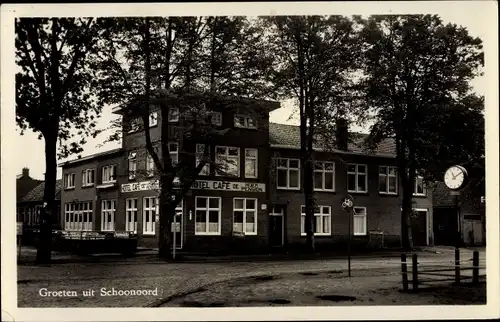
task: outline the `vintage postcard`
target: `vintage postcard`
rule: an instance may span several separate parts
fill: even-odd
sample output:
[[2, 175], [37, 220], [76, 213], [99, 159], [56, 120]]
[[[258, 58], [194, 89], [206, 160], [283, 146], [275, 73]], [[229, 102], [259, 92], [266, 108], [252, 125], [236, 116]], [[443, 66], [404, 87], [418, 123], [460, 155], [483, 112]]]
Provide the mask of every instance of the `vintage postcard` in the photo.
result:
[[499, 318], [499, 220], [498, 9], [495, 1], [456, 1], [342, 2], [312, 2], [88, 4], [13, 4], [1, 6], [1, 89], [2, 321], [310, 320]]

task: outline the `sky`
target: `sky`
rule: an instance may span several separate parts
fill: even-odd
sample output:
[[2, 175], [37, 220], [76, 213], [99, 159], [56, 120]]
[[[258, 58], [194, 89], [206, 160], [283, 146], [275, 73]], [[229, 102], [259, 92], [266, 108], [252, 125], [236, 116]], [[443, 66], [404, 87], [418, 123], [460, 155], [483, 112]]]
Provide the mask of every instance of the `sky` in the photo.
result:
[[[45, 170], [44, 151], [44, 141], [38, 139], [38, 135], [28, 130], [24, 135], [20, 135], [19, 129], [16, 129], [16, 135], [12, 137], [15, 141], [16, 146], [29, 152], [29, 154], [25, 153], [18, 153], [16, 165], [17, 167], [17, 174], [21, 174], [22, 168], [26, 167], [30, 169], [30, 176], [37, 179], [43, 179]], [[461, 10], [456, 7], [449, 7], [439, 12], [437, 12], [445, 23], [449, 22], [466, 27], [472, 36], [483, 38], [491, 24], [488, 20], [482, 18], [475, 12]], [[121, 143], [117, 142], [109, 143], [102, 145], [102, 141], [106, 138], [106, 134], [102, 134], [94, 139], [88, 137], [88, 142], [84, 147], [84, 151], [81, 156], [85, 156], [119, 147]], [[297, 118], [291, 120], [289, 119], [294, 110], [294, 105], [289, 102], [282, 102], [282, 107], [270, 113], [270, 121], [275, 123], [298, 124]], [[100, 117], [98, 127], [105, 127], [116, 116], [111, 113], [111, 107], [105, 107]], [[476, 91], [480, 94], [486, 94], [487, 81], [484, 76], [475, 80], [473, 85]], [[367, 132], [369, 128], [365, 127], [352, 126], [351, 130], [361, 132]], [[76, 156], [71, 156], [67, 159], [57, 161], [60, 162], [76, 158]], [[61, 169], [58, 167], [58, 178], [61, 178]]]

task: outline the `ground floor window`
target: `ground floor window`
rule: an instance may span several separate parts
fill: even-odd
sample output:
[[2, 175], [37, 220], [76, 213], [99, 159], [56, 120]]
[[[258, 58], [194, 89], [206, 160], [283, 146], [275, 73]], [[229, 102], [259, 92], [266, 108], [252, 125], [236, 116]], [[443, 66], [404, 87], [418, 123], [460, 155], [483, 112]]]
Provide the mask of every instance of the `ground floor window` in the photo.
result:
[[156, 215], [158, 214], [158, 197], [145, 197], [143, 200], [143, 234], [155, 234]]
[[234, 198], [233, 205], [233, 232], [243, 233], [246, 235], [257, 235], [257, 199], [251, 198]]
[[[331, 235], [331, 206], [317, 206], [314, 214], [315, 220], [313, 220], [313, 227], [314, 235]], [[305, 225], [306, 211], [305, 206], [301, 206], [301, 235], [304, 236], [306, 235], [305, 229]]]
[[366, 235], [367, 233], [367, 212], [366, 207], [354, 207], [353, 222], [353, 234], [356, 235]]
[[92, 230], [92, 226], [93, 218], [92, 219], [93, 211], [93, 207], [92, 202], [81, 202], [77, 203], [65, 203], [65, 220], [64, 229], [71, 231], [87, 231]]
[[220, 197], [203, 197], [197, 196], [195, 202], [195, 223], [195, 235], [221, 235], [221, 206], [222, 202]]
[[126, 231], [137, 233], [137, 211], [138, 213], [137, 204], [137, 199], [135, 198], [128, 198], [130, 199], [126, 199]]
[[101, 207], [101, 230], [104, 231], [114, 231], [115, 229], [115, 218], [116, 204], [116, 200], [102, 200]]

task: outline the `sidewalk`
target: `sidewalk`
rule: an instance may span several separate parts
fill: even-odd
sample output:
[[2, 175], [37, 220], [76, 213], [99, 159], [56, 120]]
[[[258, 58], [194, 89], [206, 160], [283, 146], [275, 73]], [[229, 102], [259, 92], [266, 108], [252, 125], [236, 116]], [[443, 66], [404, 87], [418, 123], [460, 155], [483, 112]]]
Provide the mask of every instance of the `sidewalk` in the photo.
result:
[[[214, 255], [194, 253], [178, 252], [174, 261], [180, 263], [213, 263], [236, 262], [255, 262], [278, 261], [317, 260], [341, 259], [349, 257], [346, 252], [335, 252], [307, 254], [295, 253], [280, 253], [264, 254], [242, 255]], [[139, 248], [135, 256], [125, 257], [121, 254], [115, 253], [80, 255], [53, 251], [52, 256], [52, 263], [56, 264], [75, 263], [112, 262], [128, 262], [132, 261], [151, 262], [160, 262], [157, 256], [158, 249], [154, 248]], [[395, 258], [400, 257], [403, 252], [401, 249], [387, 249], [375, 251], [351, 253], [351, 259], [362, 258]], [[21, 250], [21, 255], [17, 264], [33, 264], [36, 258], [36, 248], [29, 246], [23, 246]], [[437, 247], [424, 247], [417, 249], [411, 253], [425, 253], [434, 255], [454, 253], [455, 247], [439, 246]], [[472, 253], [473, 250], [480, 250], [480, 258], [484, 258], [485, 248], [460, 248], [462, 254]]]

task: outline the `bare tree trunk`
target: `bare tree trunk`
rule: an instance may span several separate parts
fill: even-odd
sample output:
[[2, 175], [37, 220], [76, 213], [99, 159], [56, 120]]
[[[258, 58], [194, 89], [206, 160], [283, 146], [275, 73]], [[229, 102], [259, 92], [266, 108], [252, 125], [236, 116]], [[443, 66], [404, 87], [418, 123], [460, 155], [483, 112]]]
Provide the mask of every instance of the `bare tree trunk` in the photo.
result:
[[45, 160], [46, 164], [45, 179], [45, 186], [43, 199], [44, 205], [41, 212], [39, 241], [37, 250], [36, 263], [39, 264], [47, 264], [51, 262], [52, 240], [52, 221], [53, 215], [56, 210], [55, 197], [55, 192], [57, 169], [57, 135], [47, 134], [45, 137]]

